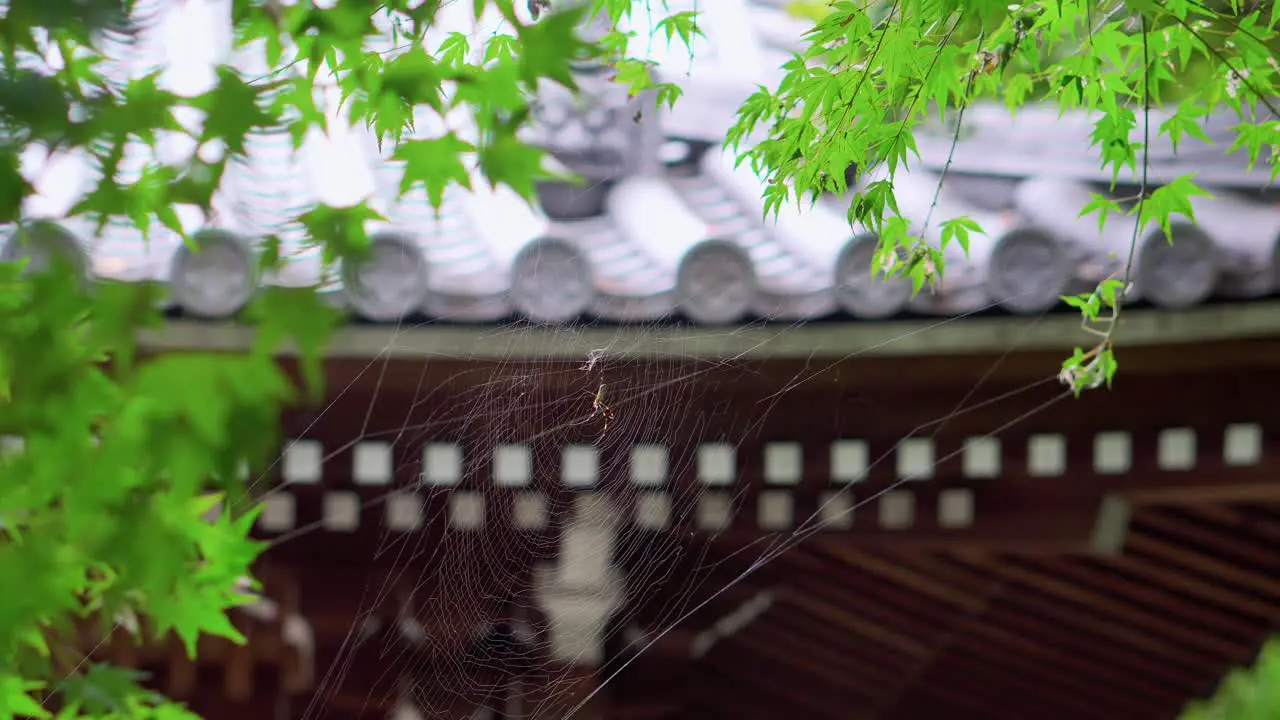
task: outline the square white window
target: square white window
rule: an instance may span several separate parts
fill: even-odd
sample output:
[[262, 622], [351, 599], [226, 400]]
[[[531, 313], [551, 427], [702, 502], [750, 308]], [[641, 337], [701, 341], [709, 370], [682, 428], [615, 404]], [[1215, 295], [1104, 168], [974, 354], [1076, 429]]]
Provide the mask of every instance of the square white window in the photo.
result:
[[909, 529], [914, 525], [915, 513], [915, 496], [909, 491], [893, 491], [884, 494], [878, 499], [879, 522], [881, 528], [891, 530], [898, 530]]
[[766, 445], [764, 451], [764, 475], [766, 483], [774, 485], [796, 485], [802, 480], [803, 466], [802, 448], [799, 443], [791, 442], [773, 442]]
[[1261, 462], [1263, 442], [1262, 429], [1258, 424], [1250, 423], [1239, 423], [1227, 426], [1224, 436], [1224, 463], [1229, 466], [1244, 466], [1255, 465]]
[[757, 514], [757, 519], [760, 529], [767, 531], [778, 531], [789, 529], [794, 521], [794, 503], [790, 492], [774, 490], [761, 493], [758, 497]]
[[1196, 464], [1197, 440], [1194, 428], [1183, 427], [1179, 428], [1168, 428], [1161, 431], [1158, 437], [1157, 458], [1159, 469], [1167, 471], [1184, 471], [1192, 469]]
[[401, 493], [397, 492], [391, 495], [388, 500], [385, 515], [385, 521], [388, 529], [398, 532], [405, 532], [417, 530], [422, 524], [422, 501], [415, 493]]
[[361, 498], [353, 492], [329, 492], [324, 495], [322, 513], [322, 524], [325, 529], [332, 532], [353, 532], [359, 527], [361, 511]]
[[644, 486], [656, 486], [661, 485], [667, 480], [668, 466], [668, 451], [665, 446], [652, 444], [637, 444], [631, 448], [630, 463], [630, 474], [631, 480], [634, 484]]
[[447, 443], [429, 443], [424, 446], [421, 472], [423, 484], [432, 485], [457, 485], [462, 479], [462, 452], [458, 445]]
[[598, 454], [595, 446], [585, 445], [569, 445], [562, 449], [561, 464], [561, 479], [566, 486], [576, 488], [587, 488], [595, 485], [598, 478]]
[[967, 438], [963, 447], [962, 462], [962, 471], [965, 477], [986, 479], [998, 477], [1001, 471], [1001, 446], [998, 438], [980, 436]]
[[938, 499], [938, 523], [940, 527], [947, 529], [958, 529], [972, 526], [974, 519], [974, 496], [973, 491], [967, 488], [951, 488], [940, 492]]
[[636, 499], [634, 514], [634, 524], [642, 529], [654, 531], [666, 529], [670, 524], [671, 506], [670, 499], [665, 493], [651, 492], [643, 492]]
[[867, 443], [862, 440], [847, 439], [833, 442], [831, 446], [831, 453], [830, 462], [832, 481], [836, 483], [845, 484], [859, 482], [865, 479], [869, 466], [869, 451]]
[[323, 455], [323, 448], [321, 442], [314, 440], [300, 439], [286, 445], [283, 459], [282, 472], [282, 477], [285, 483], [306, 484], [315, 484], [320, 482], [322, 477]]
[[526, 445], [500, 445], [494, 449], [493, 462], [493, 479], [498, 486], [505, 487], [523, 487], [528, 485], [532, 478], [532, 458], [531, 449]]
[[454, 491], [449, 498], [449, 516], [450, 524], [454, 529], [463, 530], [479, 530], [485, 525], [485, 504], [483, 496], [479, 493], [466, 491]]
[[910, 438], [903, 441], [899, 446], [896, 453], [898, 478], [906, 480], [924, 480], [934, 477], [934, 446], [931, 438]]
[[706, 485], [720, 486], [733, 484], [736, 476], [736, 459], [734, 446], [726, 443], [705, 443], [699, 446], [697, 456], [697, 471], [699, 480]]
[[353, 479], [356, 485], [387, 485], [391, 483], [393, 474], [393, 453], [391, 444], [384, 442], [361, 442], [356, 444], [352, 455], [353, 469]]
[[1064, 436], [1057, 434], [1037, 434], [1028, 439], [1028, 470], [1031, 475], [1040, 477], [1059, 476], [1065, 472], [1066, 466], [1066, 442]]
[[846, 490], [842, 489], [827, 492], [821, 495], [819, 513], [823, 529], [833, 530], [848, 529], [853, 526], [854, 510], [854, 499], [851, 493]]
[[697, 509], [697, 519], [698, 527], [704, 530], [719, 532], [728, 529], [732, 519], [733, 511], [731, 497], [726, 493], [706, 493], [699, 498]]
[[1094, 452], [1093, 463], [1095, 472], [1102, 474], [1121, 474], [1129, 471], [1132, 464], [1132, 451], [1130, 435], [1126, 432], [1119, 431], [1097, 433], [1094, 439]]

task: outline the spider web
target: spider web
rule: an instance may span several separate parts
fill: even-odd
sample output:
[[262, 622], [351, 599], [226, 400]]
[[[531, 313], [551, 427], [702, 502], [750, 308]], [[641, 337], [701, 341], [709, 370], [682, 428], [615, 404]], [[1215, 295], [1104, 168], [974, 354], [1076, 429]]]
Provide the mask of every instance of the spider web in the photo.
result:
[[[427, 506], [441, 509], [423, 518], [419, 527], [449, 526], [443, 533], [386, 532], [368, 561], [382, 565], [389, 556], [385, 579], [368, 581], [357, 618], [341, 640], [336, 657], [319, 656], [316, 695], [302, 717], [323, 717], [356, 701], [341, 690], [358, 673], [362, 688], [370, 673], [353, 665], [375, 656], [361, 650], [373, 647], [398, 674], [379, 674], [363, 700], [374, 707], [388, 693], [402, 700], [398, 717], [574, 717], [586, 702], [575, 686], [573, 665], [598, 666], [604, 684], [685, 620], [828, 524], [913, 478], [909, 476], [839, 512], [796, 518], [796, 528], [725, 550], [712, 551], [716, 520], [705, 510], [709, 494], [730, 507], [748, 490], [735, 480], [734, 451], [769, 420], [772, 405], [828, 368], [815, 363], [772, 397], [759, 397], [757, 417], [743, 418], [721, 443], [701, 444], [697, 452], [685, 452], [709, 422], [724, 428], [725, 407], [705, 406], [707, 380], [754, 376], [759, 366], [741, 359], [621, 360], [604, 348], [579, 359], [530, 361], [513, 356], [459, 371], [446, 396], [430, 388], [413, 391], [411, 418], [393, 412], [394, 424], [376, 417], [391, 392], [375, 382], [372, 394], [329, 409], [314, 421], [323, 424], [327, 414], [366, 409], [364, 431], [322, 456], [298, 442], [282, 455], [283, 493], [296, 477], [319, 479], [308, 461], [328, 460], [368, 443], [393, 442], [395, 467], [381, 469], [388, 485], [402, 478], [420, 479]], [[692, 654], [704, 654], [769, 607], [773, 600], [766, 589], [726, 616], [705, 618], [690, 645]], [[579, 613], [602, 615], [577, 643], [556, 636], [541, 586], [562, 586]], [[512, 526], [472, 517], [478, 509], [465, 489], [500, 487], [533, 501], [510, 508]], [[928, 437], [954, 416], [993, 402], [972, 402], [985, 377], [949, 412], [903, 437]], [[617, 526], [653, 524], [654, 532], [607, 531], [599, 514], [602, 495], [615, 512], [631, 509], [631, 522], [614, 517]], [[272, 549], [342, 524], [336, 511], [324, 521], [279, 535]], [[374, 453], [350, 453], [354, 481], [379, 476]], [[668, 509], [640, 508], [663, 485], [670, 488]], [[362, 501], [366, 508], [403, 498], [403, 487]], [[562, 541], [529, 530], [560, 521]], [[995, 399], [994, 403], [1052, 381], [1052, 374]], [[692, 542], [669, 529], [676, 526], [698, 530], [703, 540]], [[374, 360], [364, 370], [367, 377], [385, 371], [389, 360]], [[511, 325], [495, 332], [515, 337], [530, 329]], [[897, 444], [868, 463], [867, 471], [894, 454]], [[619, 344], [644, 332], [619, 331]], [[465, 452], [490, 456], [468, 462]]]

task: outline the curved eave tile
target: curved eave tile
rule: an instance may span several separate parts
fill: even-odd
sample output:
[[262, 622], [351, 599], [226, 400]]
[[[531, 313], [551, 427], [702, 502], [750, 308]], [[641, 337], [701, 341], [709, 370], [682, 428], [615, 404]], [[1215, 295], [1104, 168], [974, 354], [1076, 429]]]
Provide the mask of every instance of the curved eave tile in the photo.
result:
[[768, 183], [755, 173], [747, 162], [736, 163], [734, 153], [712, 150], [704, 156], [701, 169], [756, 226], [762, 227], [778, 253], [769, 263], [773, 266], [767, 271], [757, 264], [761, 285], [770, 306], [765, 310], [789, 319], [828, 314], [836, 309], [836, 286], [839, 280], [837, 265], [851, 243], [865, 242], [868, 238], [858, 236], [843, 216], [824, 201], [809, 203], [807, 197], [798, 204], [789, 202], [765, 219], [764, 197]]
[[[1122, 277], [1134, 236], [1133, 218], [1110, 216], [1100, 231], [1096, 217], [1079, 217], [1077, 209], [1089, 203], [1095, 190], [1090, 186], [1060, 177], [1031, 179], [1021, 184], [1015, 196], [1018, 209], [1023, 215], [1052, 230], [1075, 259], [1078, 275], [1090, 285], [1110, 277]], [[1139, 238], [1134, 255], [1132, 286], [1126, 295], [1126, 300], [1146, 299], [1161, 307], [1178, 308], [1196, 304], [1207, 299], [1219, 281], [1220, 261], [1213, 237], [1188, 223], [1175, 223], [1175, 243], [1170, 247], [1159, 228], [1147, 228]]]
[[679, 281], [680, 266], [690, 251], [709, 238], [708, 226], [689, 210], [664, 178], [657, 176], [637, 176], [620, 181], [612, 190], [607, 200], [607, 217], [615, 231], [612, 235], [614, 242], [598, 249], [599, 291], [597, 314], [604, 318], [620, 320], [658, 319], [675, 313], [681, 304]]

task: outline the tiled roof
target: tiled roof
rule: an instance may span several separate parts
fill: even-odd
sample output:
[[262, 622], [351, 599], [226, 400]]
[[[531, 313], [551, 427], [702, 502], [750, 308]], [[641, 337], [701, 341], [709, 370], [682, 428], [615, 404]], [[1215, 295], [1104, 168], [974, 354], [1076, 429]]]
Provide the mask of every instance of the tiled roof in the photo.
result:
[[[964, 214], [980, 222], [990, 238], [975, 238], [968, 258], [952, 253], [942, 287], [912, 299], [903, 281], [873, 281], [868, 271], [874, 238], [851, 230], [840, 201], [828, 198], [807, 209], [784, 209], [776, 221], [761, 221], [763, 182], [715, 148], [738, 102], [785, 54], [785, 37], [775, 3], [724, 0], [707, 19], [708, 50], [696, 50], [686, 95], [671, 113], [658, 112], [649, 99], [631, 100], [599, 75], [584, 75], [585, 105], [552, 88], [541, 94], [531, 137], [588, 180], [582, 185], [544, 184], [535, 208], [507, 191], [451, 189], [438, 216], [419, 191], [397, 201], [399, 171], [356, 131], [311, 136], [295, 158], [284, 130], [251, 138], [248, 159], [230, 167], [207, 228], [197, 212], [183, 218], [205, 248], [197, 254], [162, 232], [145, 245], [134, 228], [112, 225], [97, 239], [82, 223], [58, 220], [94, 175], [83, 159], [60, 155], [45, 163], [35, 152], [27, 168], [41, 193], [28, 202], [28, 217], [52, 220], [42, 237], [79, 250], [88, 272], [101, 277], [169, 282], [177, 311], [197, 317], [227, 317], [245, 304], [258, 283], [296, 285], [321, 281], [318, 251], [305, 248], [301, 228], [283, 226], [284, 219], [317, 198], [333, 204], [368, 197], [390, 220], [375, 231], [375, 250], [364, 266], [324, 280], [331, 297], [365, 320], [381, 322], [428, 318], [489, 323], [519, 317], [545, 324], [588, 318], [629, 323], [680, 317], [698, 324], [730, 324], [756, 319], [790, 321], [827, 317], [873, 319], [908, 313], [951, 316], [997, 305], [1011, 313], [1037, 313], [1052, 307], [1064, 292], [1083, 289], [1122, 268], [1134, 224], [1122, 218], [1098, 231], [1096, 219], [1075, 217], [1101, 176], [1088, 146], [1089, 118], [1030, 108], [1014, 119], [998, 108], [971, 108], [936, 208], [929, 210], [951, 140], [945, 133], [921, 135], [922, 167], [895, 181], [901, 211], [936, 239], [940, 220]], [[1237, 158], [1220, 158], [1221, 150], [1186, 141], [1176, 158], [1170, 149], [1153, 148], [1153, 172], [1160, 181], [1194, 170], [1213, 184], [1214, 199], [1197, 198], [1198, 227], [1178, 226], [1172, 247], [1156, 232], [1140, 239], [1133, 293], [1161, 308], [1196, 306], [1216, 296], [1257, 297], [1275, 294], [1280, 208], [1260, 198], [1266, 170], [1247, 171]], [[283, 270], [257, 279], [252, 237], [280, 234], [292, 258]], [[120, 64], [128, 73], [149, 70], [162, 63], [151, 53]], [[249, 52], [233, 58], [246, 74], [260, 75], [266, 67]], [[1229, 138], [1228, 126], [1214, 120], [1209, 135]], [[176, 156], [191, 152], [172, 139], [163, 150]], [[742, 72], [746, 57], [756, 64], [754, 79]], [[41, 252], [10, 243], [4, 252]], [[731, 41], [737, 31], [752, 41]]]

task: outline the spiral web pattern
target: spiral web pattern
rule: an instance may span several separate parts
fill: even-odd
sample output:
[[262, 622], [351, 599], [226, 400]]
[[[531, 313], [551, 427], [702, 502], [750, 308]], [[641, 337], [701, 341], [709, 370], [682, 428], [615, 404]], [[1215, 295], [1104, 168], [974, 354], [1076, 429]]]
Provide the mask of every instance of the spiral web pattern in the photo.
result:
[[[392, 487], [407, 479], [427, 501], [416, 533], [385, 532], [369, 558], [385, 577], [367, 581], [354, 626], [324, 629], [316, 618], [318, 690], [306, 717], [321, 717], [395, 694], [403, 699], [405, 717], [457, 717], [468, 706], [476, 712], [518, 712], [521, 717], [565, 717], [576, 701], [573, 664], [595, 669], [624, 646], [642, 641], [634, 611], [646, 595], [662, 594], [671, 599], [645, 610], [644, 627], [662, 630], [713, 589], [711, 575], [724, 575], [718, 561], [690, 555], [687, 540], [674, 533], [653, 532], [619, 541], [624, 525], [656, 522], [661, 510], [643, 505], [669, 479], [698, 473], [698, 460], [681, 449], [682, 438], [698, 436], [714, 406], [695, 411], [701, 391], [698, 378], [708, 372], [751, 373], [733, 361], [686, 360], [630, 366], [624, 381], [607, 347], [580, 360], [532, 363], [511, 359], [480, 370], [460, 371], [447, 386], [418, 389], [408, 395], [378, 385], [318, 419], [312, 436], [330, 437], [325, 424], [369, 412], [357, 437], [334, 435], [318, 457], [299, 443], [285, 452], [281, 471], [287, 484], [268, 494], [298, 492], [291, 484], [316, 470], [303, 467], [303, 456], [324, 460], [324, 477], [340, 477], [349, 461], [352, 483], [370, 482], [389, 472]], [[385, 504], [385, 511], [372, 514], [390, 526], [405, 522], [393, 503], [405, 497], [403, 488], [360, 493], [362, 505]], [[693, 514], [698, 498], [672, 496], [665, 523]], [[280, 546], [307, 544], [309, 536], [327, 529], [305, 527], [279, 537]], [[379, 654], [395, 674], [372, 673], [358, 664]], [[390, 466], [378, 467], [378, 453], [358, 448], [389, 441]], [[721, 468], [703, 467], [714, 483]], [[732, 489], [729, 502], [740, 500], [743, 489]], [[510, 498], [513, 506], [500, 509], [499, 497]], [[593, 637], [575, 644], [574, 631]], [[623, 568], [634, 568], [628, 586]]]

